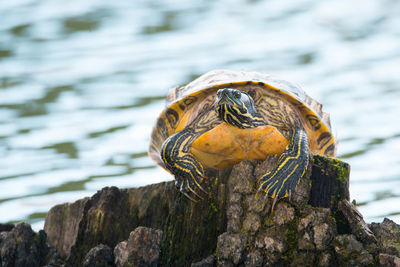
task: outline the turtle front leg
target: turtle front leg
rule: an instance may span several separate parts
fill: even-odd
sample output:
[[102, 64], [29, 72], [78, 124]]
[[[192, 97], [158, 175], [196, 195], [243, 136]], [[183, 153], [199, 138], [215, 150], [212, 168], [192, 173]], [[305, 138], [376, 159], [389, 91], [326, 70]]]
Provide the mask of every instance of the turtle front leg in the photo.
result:
[[167, 169], [175, 176], [176, 183], [176, 187], [191, 200], [195, 200], [188, 195], [188, 192], [191, 192], [200, 198], [196, 192], [196, 189], [200, 189], [205, 192], [201, 185], [203, 174], [203, 167], [194, 157], [189, 151], [189, 148], [195, 135], [194, 131], [190, 127], [176, 133], [168, 138], [163, 144], [161, 150], [161, 157], [163, 160]]
[[281, 155], [278, 160], [277, 166], [275, 169], [261, 177], [259, 191], [264, 191], [266, 195], [274, 199], [272, 211], [277, 200], [291, 195], [299, 181], [306, 171], [309, 163], [309, 144], [306, 132], [302, 129], [298, 128], [292, 132], [290, 142]]

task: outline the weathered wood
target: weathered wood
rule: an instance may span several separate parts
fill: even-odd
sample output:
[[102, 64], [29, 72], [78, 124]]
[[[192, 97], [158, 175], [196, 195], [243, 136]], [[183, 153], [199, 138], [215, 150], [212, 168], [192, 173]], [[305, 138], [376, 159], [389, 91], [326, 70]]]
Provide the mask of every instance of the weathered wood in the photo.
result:
[[355, 234], [358, 239], [366, 243], [376, 243], [377, 239], [364, 220], [360, 212], [356, 209], [355, 205], [346, 200], [343, 200], [338, 203], [338, 208], [342, 213], [346, 219], [353, 234]]
[[[126, 244], [130, 232], [140, 226], [163, 230], [159, 259], [152, 259], [153, 265], [156, 261], [162, 266], [187, 266], [194, 262], [209, 262], [220, 265], [247, 265], [251, 266], [278, 265], [291, 266], [308, 265], [330, 266], [352, 261], [355, 265], [375, 265], [379, 259], [378, 254], [383, 250], [374, 242], [364, 242], [361, 235], [355, 231], [352, 216], [356, 216], [355, 221], [362, 222], [357, 214], [353, 214], [354, 207], [348, 207], [349, 193], [349, 165], [335, 159], [315, 155], [311, 162], [311, 168], [297, 186], [290, 199], [279, 200], [271, 213], [272, 200], [264, 198], [263, 194], [258, 192], [258, 177], [275, 167], [277, 158], [272, 157], [263, 162], [243, 162], [230, 169], [218, 172], [210, 172], [206, 187], [210, 193], [204, 196], [204, 200], [196, 203], [189, 200], [177, 191], [172, 181], [133, 189], [104, 188], [86, 201], [78, 201], [76, 205], [83, 207], [71, 209], [70, 204], [58, 205], [50, 210], [46, 220], [45, 228], [50, 244], [57, 248], [71, 266], [80, 265], [88, 251], [101, 243], [113, 248], [117, 246], [118, 260], [129, 259], [129, 264], [134, 264], [136, 255], [129, 257], [129, 251], [142, 251]], [[145, 233], [152, 233], [151, 229], [141, 231]], [[368, 240], [374, 239], [372, 234]], [[339, 201], [342, 206], [338, 208]]]
[[14, 227], [14, 225], [9, 223], [4, 223], [6, 224], [0, 223], [0, 232], [7, 231], [5, 232], [11, 231]]
[[316, 155], [313, 158], [312, 172], [310, 177], [312, 184], [310, 195], [309, 204], [315, 207], [321, 207], [330, 208], [336, 211], [338, 202], [342, 200], [349, 200], [350, 195], [349, 192], [349, 183], [350, 165], [337, 159]]

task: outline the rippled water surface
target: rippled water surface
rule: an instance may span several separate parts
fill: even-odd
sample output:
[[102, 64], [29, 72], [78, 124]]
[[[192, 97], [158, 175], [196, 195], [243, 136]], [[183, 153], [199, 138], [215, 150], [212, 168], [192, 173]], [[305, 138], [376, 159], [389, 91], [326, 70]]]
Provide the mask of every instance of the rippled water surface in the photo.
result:
[[400, 2], [395, 0], [321, 1], [312, 0], [290, 1], [177, 1], [171, 0], [149, 1], [108, 1], [15, 0], [0, 2], [0, 222], [28, 221], [40, 230], [47, 210], [53, 205], [91, 195], [104, 186], [133, 187], [173, 179], [166, 172], [155, 166], [146, 153], [151, 128], [155, 119], [164, 106], [164, 98], [169, 88], [186, 83], [205, 72], [218, 68], [249, 70], [272, 73], [301, 84], [309, 94], [324, 104], [324, 110], [330, 113], [334, 131], [339, 141], [338, 156], [351, 164], [351, 198], [357, 200], [360, 209], [368, 221], [380, 221], [385, 216], [400, 223]]

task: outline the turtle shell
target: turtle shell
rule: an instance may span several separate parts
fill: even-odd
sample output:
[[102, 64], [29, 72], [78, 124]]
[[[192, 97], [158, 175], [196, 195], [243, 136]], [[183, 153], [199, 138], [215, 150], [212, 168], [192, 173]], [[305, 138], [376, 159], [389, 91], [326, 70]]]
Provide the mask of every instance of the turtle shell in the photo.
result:
[[[248, 93], [253, 97], [258, 111], [268, 113], [267, 107], [262, 104], [275, 99], [288, 106], [294, 111], [285, 115], [298, 117], [301, 124], [306, 131], [309, 140], [310, 150], [315, 154], [322, 154], [330, 156], [334, 156], [336, 147], [334, 138], [331, 132], [330, 119], [328, 114], [322, 111], [322, 105], [310, 97], [298, 86], [285, 80], [269, 75], [256, 72], [252, 72], [221, 70], [213, 70], [201, 76], [185, 86], [181, 87], [172, 88], [169, 93], [166, 100], [166, 107], [162, 112], [158, 118], [152, 132], [149, 150], [149, 155], [156, 163], [165, 168], [164, 164], [160, 156], [160, 150], [163, 143], [169, 136], [183, 129], [199, 116], [200, 113], [208, 106], [214, 102], [217, 90], [223, 88], [235, 88]], [[286, 118], [280, 117], [283, 125]], [[212, 166], [221, 168], [227, 166], [221, 164], [221, 166]], [[260, 134], [254, 134], [255, 138]]]

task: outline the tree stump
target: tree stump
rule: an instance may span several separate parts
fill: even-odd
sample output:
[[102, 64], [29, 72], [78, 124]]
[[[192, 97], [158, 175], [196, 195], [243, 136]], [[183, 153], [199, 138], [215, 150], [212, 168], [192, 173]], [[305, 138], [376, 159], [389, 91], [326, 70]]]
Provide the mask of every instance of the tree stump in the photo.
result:
[[[53, 207], [48, 214], [45, 225], [49, 244], [56, 248], [67, 264], [73, 266], [82, 265], [85, 256], [91, 248], [101, 244], [114, 248], [117, 266], [136, 266], [146, 262], [143, 257], [135, 262], [137, 251], [146, 251], [146, 247], [136, 248], [130, 240], [130, 233], [140, 226], [144, 234], [140, 237], [142, 245], [148, 244], [156, 257], [151, 259], [152, 266], [202, 266], [260, 266], [271, 265], [294, 266], [328, 266], [345, 264], [362, 265], [376, 265], [380, 259], [385, 262], [397, 260], [398, 255], [388, 253], [377, 233], [388, 233], [379, 229], [380, 223], [371, 231], [349, 201], [349, 165], [336, 159], [322, 156], [313, 156], [309, 171], [300, 181], [290, 198], [283, 199], [278, 201], [273, 212], [271, 212], [272, 200], [257, 192], [259, 177], [276, 166], [277, 157], [271, 157], [262, 162], [242, 162], [230, 168], [220, 171], [209, 171], [206, 186], [209, 192], [202, 201], [196, 202], [191, 201], [177, 191], [172, 181], [131, 189], [104, 188], [90, 198], [79, 200], [72, 204], [64, 204]], [[148, 239], [155, 230], [162, 237], [159, 245]]]

